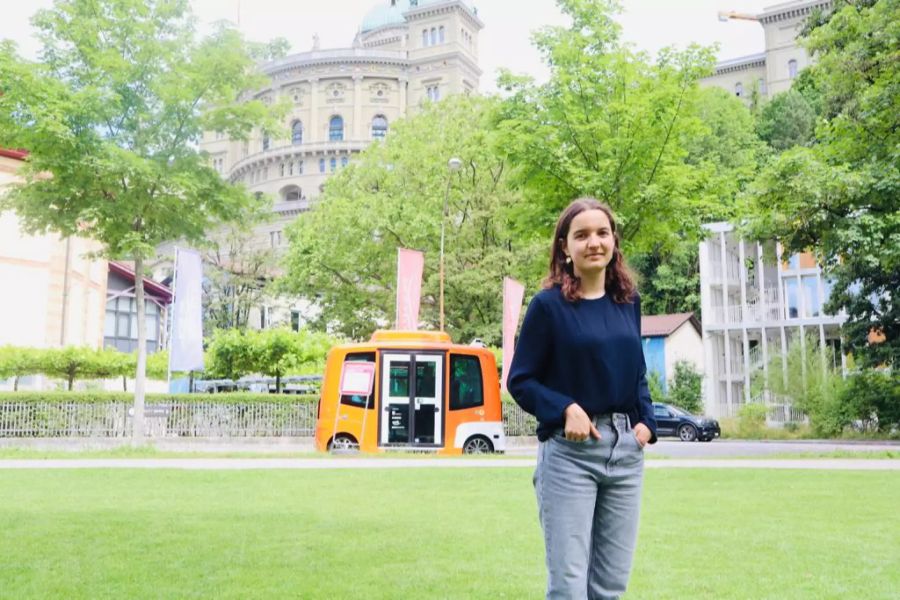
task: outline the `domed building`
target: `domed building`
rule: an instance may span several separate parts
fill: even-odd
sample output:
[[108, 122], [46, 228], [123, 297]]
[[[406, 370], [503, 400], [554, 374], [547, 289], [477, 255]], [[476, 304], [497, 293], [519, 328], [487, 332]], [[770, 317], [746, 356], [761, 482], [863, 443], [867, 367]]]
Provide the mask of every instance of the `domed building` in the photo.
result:
[[225, 178], [246, 184], [250, 191], [274, 196], [275, 219], [257, 231], [259, 240], [276, 248], [286, 242], [281, 233], [285, 225], [316, 202], [326, 178], [348, 164], [354, 156], [374, 141], [386, 137], [395, 121], [416, 111], [422, 104], [456, 94], [477, 92], [481, 73], [478, 64], [478, 34], [483, 26], [475, 8], [465, 0], [382, 0], [365, 15], [350, 48], [320, 49], [316, 40], [312, 49], [260, 65], [271, 84], [253, 94], [267, 103], [286, 99], [293, 105], [284, 123], [289, 136], [278, 140], [259, 132], [247, 142], [233, 141], [209, 131], [200, 146], [209, 153], [212, 164]]

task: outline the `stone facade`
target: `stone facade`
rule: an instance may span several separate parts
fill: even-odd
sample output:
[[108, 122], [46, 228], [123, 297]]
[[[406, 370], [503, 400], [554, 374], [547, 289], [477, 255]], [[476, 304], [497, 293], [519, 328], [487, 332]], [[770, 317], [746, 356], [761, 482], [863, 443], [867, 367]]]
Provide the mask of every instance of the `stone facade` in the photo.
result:
[[803, 47], [797, 44], [797, 38], [804, 24], [814, 10], [830, 10], [833, 0], [796, 0], [765, 8], [762, 14], [752, 16], [742, 15], [735, 18], [758, 21], [765, 31], [765, 51], [753, 55], [726, 60], [718, 64], [714, 74], [701, 81], [701, 85], [720, 87], [745, 100], [748, 104], [752, 101], [754, 90], [764, 99], [789, 89], [798, 73], [813, 61]]
[[253, 97], [268, 102], [286, 101], [292, 106], [284, 122], [285, 136], [275, 139], [258, 130], [248, 142], [234, 141], [213, 132], [206, 132], [200, 147], [208, 153], [213, 167], [231, 181], [244, 183], [250, 191], [273, 196], [275, 219], [257, 230], [256, 243], [276, 248], [287, 243], [282, 228], [318, 200], [325, 179], [343, 167], [372, 142], [387, 136], [393, 123], [414, 112], [425, 103], [452, 95], [477, 92], [481, 71], [478, 66], [478, 33], [483, 27], [475, 9], [463, 0], [382, 0], [366, 16], [350, 48], [314, 49], [260, 65], [272, 84], [253, 92]]

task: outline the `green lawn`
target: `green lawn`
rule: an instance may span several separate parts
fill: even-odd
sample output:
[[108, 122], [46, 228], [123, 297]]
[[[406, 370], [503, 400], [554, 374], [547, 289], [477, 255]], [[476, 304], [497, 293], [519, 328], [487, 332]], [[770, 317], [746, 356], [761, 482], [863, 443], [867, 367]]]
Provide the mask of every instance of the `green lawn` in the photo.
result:
[[[281, 471], [70, 470], [0, 471], [0, 598], [541, 598], [544, 582], [542, 546], [528, 469], [416, 469]], [[900, 478], [897, 473], [700, 469], [647, 471], [641, 534], [629, 598], [896, 598], [900, 585], [900, 537], [896, 520]]]

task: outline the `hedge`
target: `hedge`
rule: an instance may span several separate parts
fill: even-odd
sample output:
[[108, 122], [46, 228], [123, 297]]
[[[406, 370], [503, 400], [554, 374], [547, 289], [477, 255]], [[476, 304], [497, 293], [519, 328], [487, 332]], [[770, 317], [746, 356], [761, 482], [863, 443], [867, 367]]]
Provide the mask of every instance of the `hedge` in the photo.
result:
[[[204, 403], [213, 404], [252, 404], [275, 403], [285, 404], [314, 403], [318, 401], [318, 395], [310, 394], [271, 394], [248, 392], [231, 392], [214, 394], [188, 394], [148, 393], [145, 397], [145, 404], [191, 403], [196, 404]], [[131, 404], [134, 400], [134, 393], [90, 391], [21, 391], [17, 392], [0, 392], [0, 404], [22, 403], [83, 404], [120, 403]]]

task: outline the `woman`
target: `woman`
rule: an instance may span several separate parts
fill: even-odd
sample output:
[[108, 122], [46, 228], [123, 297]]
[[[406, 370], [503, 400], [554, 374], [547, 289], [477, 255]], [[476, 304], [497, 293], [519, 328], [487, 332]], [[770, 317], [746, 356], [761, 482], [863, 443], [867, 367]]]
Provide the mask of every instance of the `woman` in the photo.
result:
[[574, 200], [560, 215], [552, 244], [549, 275], [527, 309], [509, 374], [508, 389], [519, 405], [539, 420], [537, 432], [540, 443], [534, 481], [545, 545], [548, 574], [547, 599], [618, 599], [626, 590], [636, 541], [643, 469], [643, 447], [656, 441], [656, 427], [647, 383], [640, 334], [640, 300], [617, 239], [615, 220], [609, 207], [590, 197]]

